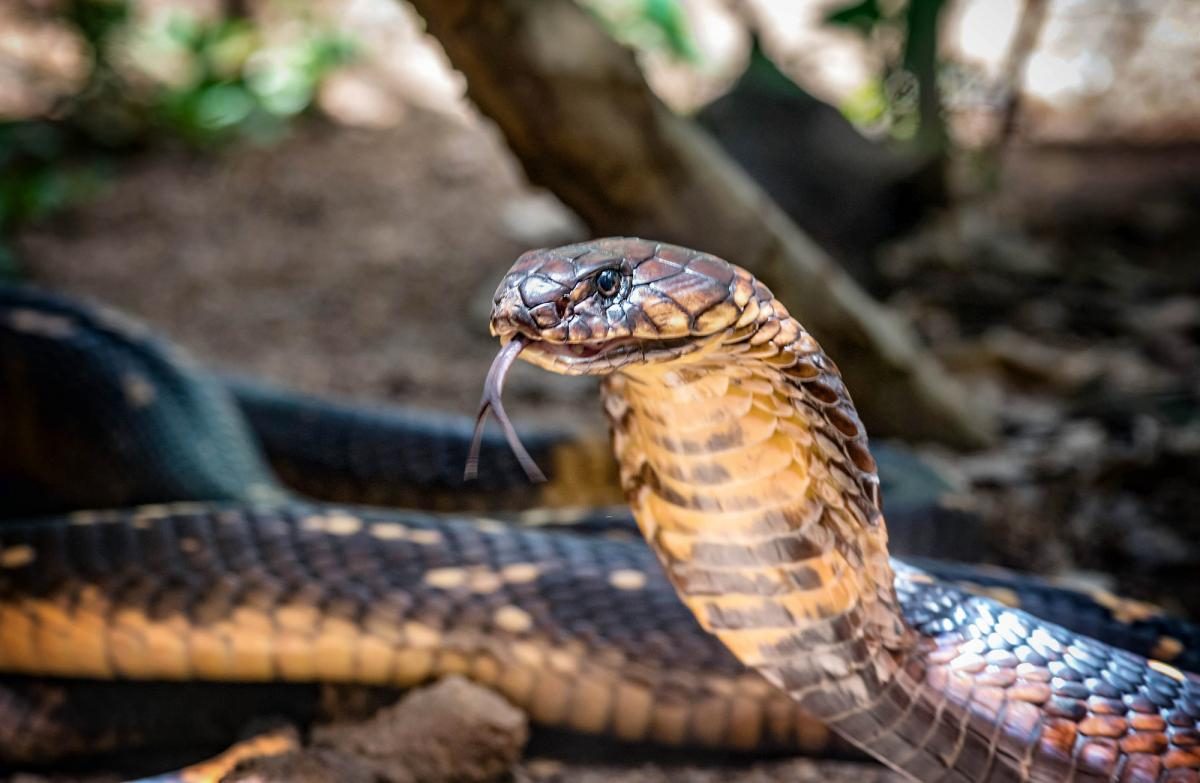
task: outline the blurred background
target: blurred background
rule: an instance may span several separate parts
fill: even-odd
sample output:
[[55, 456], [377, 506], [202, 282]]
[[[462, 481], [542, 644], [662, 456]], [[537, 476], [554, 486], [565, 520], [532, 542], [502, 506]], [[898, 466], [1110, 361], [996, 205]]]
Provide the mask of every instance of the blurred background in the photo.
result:
[[[1200, 611], [1200, 185], [1200, 6], [1189, 0], [534, 0], [501, 2], [359, 0], [8, 0], [0, 5], [0, 275], [104, 302], [145, 320], [210, 366], [319, 394], [471, 414], [496, 344], [486, 336], [486, 314], [497, 279], [521, 251], [606, 234], [642, 234], [716, 253], [759, 273], [843, 365], [870, 431], [917, 452], [936, 468], [986, 561], [1057, 576], [1108, 595], [1118, 591], [1197, 619]], [[602, 425], [592, 385], [520, 370], [510, 382], [509, 406], [518, 423]]]

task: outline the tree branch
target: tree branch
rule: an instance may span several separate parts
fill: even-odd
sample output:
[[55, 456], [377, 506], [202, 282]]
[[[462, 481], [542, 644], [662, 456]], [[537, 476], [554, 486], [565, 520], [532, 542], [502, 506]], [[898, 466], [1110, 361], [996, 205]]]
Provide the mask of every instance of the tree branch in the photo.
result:
[[993, 428], [989, 417], [971, 406], [965, 392], [919, 344], [904, 324], [870, 298], [781, 212], [747, 175], [690, 122], [671, 113], [648, 88], [630, 52], [612, 40], [587, 13], [569, 0], [412, 0], [456, 67], [466, 75], [470, 97], [498, 125], [532, 181], [550, 189], [599, 235], [638, 235], [695, 247], [743, 265], [762, 279], [799, 317], [839, 363], [866, 422], [874, 433], [976, 447], [987, 441]]

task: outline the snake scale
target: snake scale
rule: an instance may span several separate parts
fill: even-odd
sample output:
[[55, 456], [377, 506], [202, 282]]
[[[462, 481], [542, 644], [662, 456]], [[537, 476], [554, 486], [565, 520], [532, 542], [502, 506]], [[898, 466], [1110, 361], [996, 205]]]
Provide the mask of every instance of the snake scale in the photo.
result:
[[[836, 369], [765, 288], [737, 268], [704, 254], [635, 240], [600, 241], [523, 256], [499, 290], [492, 327], [527, 357], [552, 369], [611, 374], [604, 384], [626, 492], [671, 581], [643, 545], [557, 531], [521, 530], [489, 520], [324, 505], [296, 500], [276, 485], [243, 424], [225, 424], [219, 440], [240, 448], [188, 448], [192, 474], [211, 475], [210, 485], [179, 496], [207, 502], [10, 521], [0, 527], [0, 670], [28, 675], [155, 680], [313, 680], [405, 685], [457, 671], [497, 687], [542, 723], [637, 740], [745, 748], [769, 746], [824, 752], [846, 750], [838, 735], [920, 780], [1192, 780], [1195, 680], [1174, 668], [1107, 647], [887, 558], [870, 456]], [[51, 298], [9, 293], [0, 331], [79, 354], [77, 362], [19, 362], [16, 351], [0, 352], [8, 379], [66, 365], [75, 374], [101, 351], [91, 338], [107, 330], [153, 365], [149, 391], [136, 372], [121, 373], [104, 411], [126, 406], [147, 415], [168, 398], [182, 407], [171, 420], [200, 422], [198, 446], [221, 399], [185, 360], [146, 348], [144, 332], [107, 314], [97, 320]], [[71, 432], [58, 421], [51, 454], [70, 454], [97, 432]], [[33, 386], [56, 394], [80, 380], [58, 369]], [[28, 398], [22, 421], [55, 427]], [[483, 466], [502, 460], [500, 441], [488, 439]], [[1052, 589], [1015, 583], [1025, 595], [1051, 595]], [[10, 418], [0, 431], [21, 444]], [[1129, 631], [1114, 620], [1098, 630]], [[716, 632], [737, 657], [701, 628]], [[1146, 638], [1127, 643], [1146, 653]]]

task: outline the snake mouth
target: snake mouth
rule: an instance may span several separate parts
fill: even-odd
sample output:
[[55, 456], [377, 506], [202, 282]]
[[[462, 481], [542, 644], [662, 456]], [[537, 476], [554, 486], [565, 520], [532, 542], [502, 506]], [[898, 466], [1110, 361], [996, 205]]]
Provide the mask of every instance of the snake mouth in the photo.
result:
[[522, 359], [549, 371], [566, 375], [608, 375], [632, 364], [647, 364], [675, 359], [698, 349], [701, 344], [692, 336], [670, 339], [649, 339], [634, 337], [622, 337], [600, 342], [557, 342], [533, 340], [519, 336], [512, 338], [526, 340], [526, 346], [520, 355]]
[[503, 406], [502, 399], [503, 383], [518, 355], [532, 344], [527, 337], [517, 334], [504, 344], [491, 365], [487, 374], [479, 408], [477, 412], [471, 444], [464, 470], [464, 480], [472, 480], [477, 477], [479, 456], [484, 429], [489, 411], [494, 413], [510, 447], [530, 481], [543, 483], [547, 479], [522, 443]]
[[477, 477], [479, 454], [488, 413], [494, 414], [512, 451], [529, 479], [534, 482], [545, 482], [546, 477], [522, 443], [503, 405], [502, 392], [505, 379], [517, 357], [524, 351], [527, 360], [552, 371], [569, 373], [572, 367], [579, 368], [622, 348], [628, 352], [636, 347], [633, 340], [619, 340], [600, 345], [591, 345], [579, 343], [553, 343], [532, 339], [522, 333], [515, 333], [506, 339], [488, 371], [476, 419], [470, 448], [464, 471], [464, 480], [472, 480]]
[[610, 371], [615, 368], [614, 359], [642, 356], [642, 351], [635, 339], [629, 338], [612, 340], [602, 343], [559, 343], [543, 341], [532, 341], [527, 344], [523, 357], [527, 361], [548, 370], [564, 374], [587, 374], [594, 368], [599, 368], [603, 372]]
[[534, 482], [545, 482], [546, 477], [523, 445], [502, 403], [502, 391], [505, 378], [518, 356], [535, 365], [556, 373], [572, 375], [609, 374], [626, 365], [673, 359], [695, 350], [697, 345], [694, 338], [651, 340], [628, 337], [593, 343], [552, 342], [531, 337], [519, 330], [500, 335], [503, 343], [487, 374], [474, 428], [471, 446], [464, 470], [464, 480], [472, 480], [478, 475], [478, 459], [488, 412], [494, 413], [510, 447], [528, 478]]

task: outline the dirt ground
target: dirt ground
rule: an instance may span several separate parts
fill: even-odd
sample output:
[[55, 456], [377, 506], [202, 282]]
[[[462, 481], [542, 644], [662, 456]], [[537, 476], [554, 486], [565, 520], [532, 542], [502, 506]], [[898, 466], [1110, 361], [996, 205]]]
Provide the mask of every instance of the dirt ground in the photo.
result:
[[[49, 287], [102, 301], [142, 318], [216, 368], [279, 382], [309, 392], [472, 413], [496, 345], [485, 330], [491, 296], [500, 277], [519, 253], [534, 245], [566, 242], [584, 236], [575, 219], [552, 198], [528, 188], [491, 127], [417, 111], [393, 130], [365, 131], [310, 124], [276, 147], [234, 149], [212, 157], [163, 151], [132, 164], [97, 200], [67, 217], [26, 232], [18, 245], [31, 277]], [[510, 380], [511, 407], [545, 419], [599, 418], [587, 384], [551, 382], [522, 367]]]

